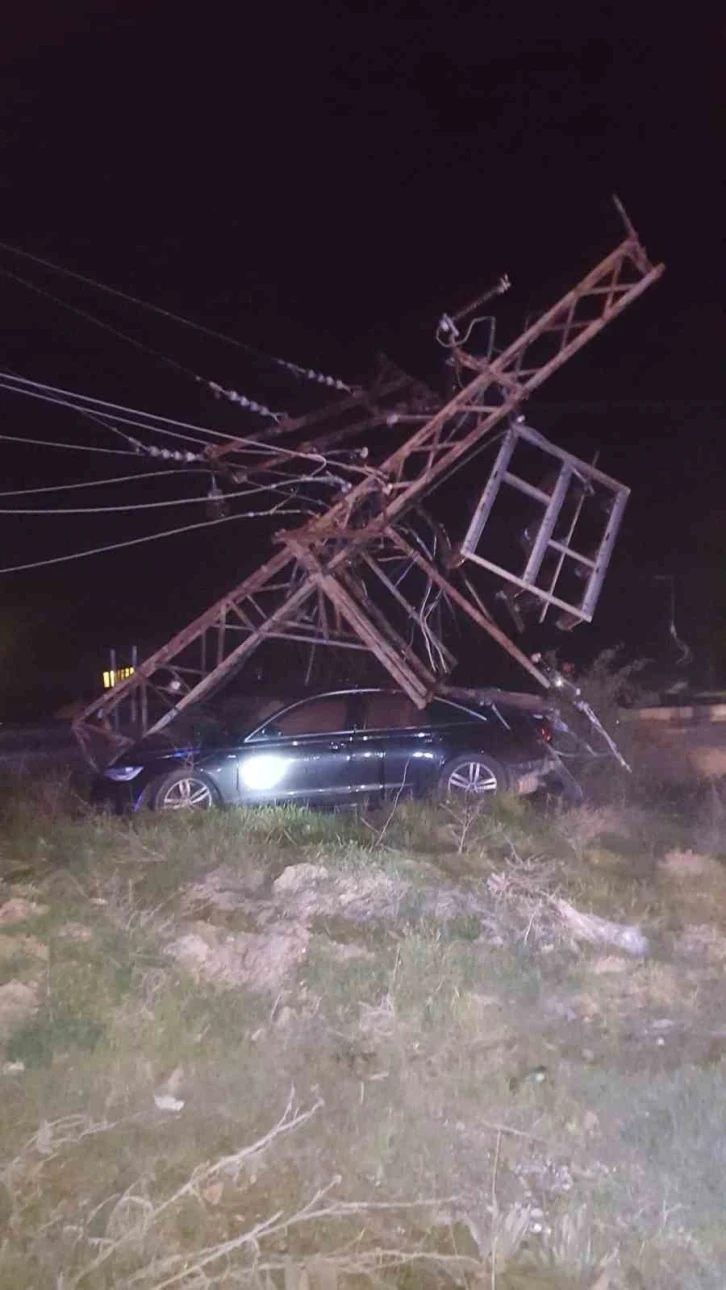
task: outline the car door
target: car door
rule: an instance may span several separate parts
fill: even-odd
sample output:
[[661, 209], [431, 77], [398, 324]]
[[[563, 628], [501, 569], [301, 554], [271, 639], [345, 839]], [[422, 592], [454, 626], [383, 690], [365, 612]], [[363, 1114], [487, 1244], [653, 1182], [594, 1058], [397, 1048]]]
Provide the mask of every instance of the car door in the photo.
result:
[[243, 803], [287, 802], [329, 805], [344, 804], [356, 796], [352, 746], [354, 735], [350, 722], [351, 696], [347, 693], [314, 697], [295, 704], [275, 716], [247, 737], [238, 755], [238, 800]]
[[364, 748], [368, 757], [379, 761], [386, 796], [401, 793], [419, 794], [427, 789], [436, 775], [436, 768], [441, 760], [440, 751], [441, 740], [438, 730], [429, 725], [424, 715], [404, 693], [378, 691], [361, 694], [360, 734], [356, 750], [356, 757], [361, 758]]

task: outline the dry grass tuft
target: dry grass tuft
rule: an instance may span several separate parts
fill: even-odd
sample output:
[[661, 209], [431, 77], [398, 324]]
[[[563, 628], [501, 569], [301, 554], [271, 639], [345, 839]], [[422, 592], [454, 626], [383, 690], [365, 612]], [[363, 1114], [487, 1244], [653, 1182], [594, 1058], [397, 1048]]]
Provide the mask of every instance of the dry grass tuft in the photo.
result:
[[726, 1090], [721, 859], [699, 844], [693, 819], [624, 805], [540, 815], [524, 802], [504, 800], [490, 813], [401, 808], [375, 824], [288, 811], [227, 813], [199, 820], [130, 820], [16, 809], [0, 844], [6, 877], [0, 898], [0, 990], [24, 988], [28, 1006], [0, 1036], [0, 1223], [0, 1286], [33, 1285], [34, 1290], [102, 1290], [114, 1285], [191, 1290], [368, 1290], [632, 1290], [720, 1290], [726, 1276], [720, 1196], [726, 1159], [719, 1117]]

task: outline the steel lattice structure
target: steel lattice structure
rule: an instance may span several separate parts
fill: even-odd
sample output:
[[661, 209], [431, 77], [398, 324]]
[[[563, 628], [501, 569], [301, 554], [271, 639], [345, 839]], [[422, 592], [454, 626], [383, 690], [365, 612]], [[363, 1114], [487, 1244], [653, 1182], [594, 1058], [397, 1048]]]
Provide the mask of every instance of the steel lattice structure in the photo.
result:
[[[494, 619], [467, 576], [467, 562], [477, 558], [471, 532], [458, 551], [449, 549], [443, 533], [438, 535], [436, 552], [416, 538], [423, 500], [493, 440], [493, 431], [513, 425], [525, 400], [660, 277], [664, 266], [651, 264], [632, 226], [626, 221], [626, 236], [616, 248], [496, 357], [481, 359], [454, 343], [451, 350], [463, 387], [442, 406], [434, 407], [431, 394], [398, 373], [383, 375], [373, 390], [353, 394], [313, 414], [274, 428], [266, 437], [307, 434], [295, 449], [321, 451], [382, 427], [414, 425], [412, 434], [391, 451], [376, 450], [374, 435], [356, 482], [332, 501], [327, 510], [300, 526], [274, 535], [278, 550], [260, 567], [140, 664], [135, 674], [86, 708], [74, 726], [86, 748], [112, 710], [133, 699], [138, 731], [143, 736], [163, 729], [188, 707], [213, 693], [266, 641], [276, 639], [370, 651], [394, 681], [421, 708], [436, 690], [444, 690], [455, 659], [426, 609], [440, 597], [487, 634], [546, 689], [549, 681]], [[553, 493], [539, 491], [546, 516], [526, 569], [537, 572], [552, 535], [557, 509], [565, 493], [561, 480], [584, 465], [557, 450], [565, 465]], [[222, 470], [233, 444], [211, 448], [209, 457]], [[572, 606], [577, 617], [590, 618], [597, 588], [584, 609]], [[521, 587], [539, 595], [536, 580], [515, 579]], [[617, 525], [611, 523], [607, 531], [608, 555]], [[607, 561], [604, 555], [597, 569], [600, 583]]]

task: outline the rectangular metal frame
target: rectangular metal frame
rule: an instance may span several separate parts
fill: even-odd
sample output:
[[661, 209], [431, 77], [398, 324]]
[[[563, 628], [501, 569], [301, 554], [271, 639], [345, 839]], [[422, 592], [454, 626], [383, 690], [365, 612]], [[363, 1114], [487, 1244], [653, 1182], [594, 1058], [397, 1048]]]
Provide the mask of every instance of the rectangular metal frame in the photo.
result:
[[[460, 548], [461, 556], [539, 598], [543, 603], [542, 620], [550, 606], [555, 606], [583, 621], [592, 620], [630, 491], [626, 486], [589, 464], [568, 453], [528, 426], [516, 422], [506, 433], [493, 468]], [[524, 571], [521, 576], [480, 554], [479, 548], [494, 506], [504, 484], [542, 504], [544, 508]], [[600, 485], [613, 494], [613, 503], [608, 521], [594, 557], [586, 556], [572, 545], [576, 525], [582, 508], [584, 493], [564, 541], [554, 540], [553, 535], [573, 477]], [[525, 442], [559, 461], [558, 475], [552, 493], [547, 493], [511, 472], [510, 467], [517, 445]], [[568, 560], [576, 562], [590, 570], [580, 603], [574, 603], [557, 594], [557, 587]], [[538, 582], [544, 559], [551, 549], [560, 557], [547, 587]]]
[[[470, 586], [465, 594], [405, 539], [399, 522], [430, 492], [481, 450], [492, 431], [517, 413], [525, 400], [662, 275], [663, 265], [652, 266], [631, 225], [626, 221], [626, 239], [492, 361], [455, 351], [461, 367], [475, 372], [470, 382], [434, 413], [422, 406], [425, 422], [321, 515], [277, 537], [284, 548], [138, 666], [135, 674], [87, 706], [73, 725], [81, 742], [87, 745], [120, 704], [136, 694], [142, 736], [163, 729], [184, 710], [218, 689], [265, 640], [287, 638], [342, 647], [361, 645], [376, 657], [396, 683], [422, 708], [440, 681], [379, 611], [352, 591], [351, 572], [385, 540], [411, 558], [437, 587], [547, 689], [548, 679], [485, 612]], [[356, 394], [319, 413], [276, 428], [281, 435], [341, 414], [353, 421], [331, 431], [337, 442], [372, 417], [389, 416], [378, 404], [392, 393], [387, 387], [370, 398]], [[578, 615], [591, 617], [628, 493], [613, 480], [617, 500]], [[545, 506], [548, 525], [557, 509], [549, 495], [525, 485]], [[579, 470], [583, 464], [548, 443], [548, 451]], [[573, 612], [573, 606], [527, 583], [542, 598]], [[209, 454], [220, 457], [232, 451], [236, 441], [228, 441]], [[506, 466], [486, 496], [493, 496], [506, 478]], [[561, 560], [583, 558], [568, 548], [558, 552]], [[175, 679], [174, 693], [160, 678], [171, 670]], [[494, 571], [523, 586], [521, 580], [495, 567]], [[334, 625], [330, 626], [325, 606], [333, 611]], [[487, 564], [472, 552], [467, 557]]]

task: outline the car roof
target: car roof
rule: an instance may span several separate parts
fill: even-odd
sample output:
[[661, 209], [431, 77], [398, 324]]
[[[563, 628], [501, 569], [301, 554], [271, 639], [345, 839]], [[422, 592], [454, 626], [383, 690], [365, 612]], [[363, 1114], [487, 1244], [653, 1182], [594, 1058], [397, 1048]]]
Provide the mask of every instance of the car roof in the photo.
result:
[[[364, 686], [358, 686], [341, 689], [325, 690], [316, 691], [300, 698], [292, 699], [269, 712], [261, 719], [257, 718], [247, 731], [245, 737], [249, 738], [278, 717], [291, 710], [306, 703], [325, 698], [343, 698], [374, 694], [395, 695], [405, 695], [405, 690], [392, 686]], [[464, 700], [444, 695], [432, 695], [429, 703], [438, 700], [462, 711], [466, 711], [476, 718], [477, 710], [486, 702], [492, 702], [491, 698], [476, 700]]]

